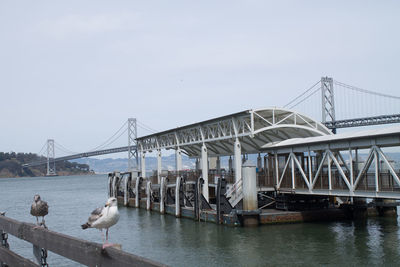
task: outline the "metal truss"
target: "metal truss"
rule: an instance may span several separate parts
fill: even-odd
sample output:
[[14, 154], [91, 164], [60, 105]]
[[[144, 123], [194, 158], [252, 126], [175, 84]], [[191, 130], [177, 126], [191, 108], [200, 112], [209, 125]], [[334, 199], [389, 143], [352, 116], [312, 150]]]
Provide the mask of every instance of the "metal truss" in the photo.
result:
[[128, 170], [132, 170], [135, 166], [136, 170], [139, 166], [139, 162], [137, 146], [137, 128], [136, 119], [134, 118], [129, 118], [128, 121]]
[[243, 153], [257, 153], [263, 145], [267, 143], [280, 141], [292, 138], [300, 138], [330, 134], [329, 130], [319, 122], [298, 113], [289, 110], [276, 108], [269, 109], [247, 110], [242, 112], [194, 124], [159, 133], [143, 137], [138, 138], [138, 145], [144, 152], [162, 149], [171, 149], [181, 148], [190, 156], [199, 156], [201, 153], [201, 145], [206, 144], [210, 155], [233, 155], [233, 144], [236, 139], [240, 140]]
[[395, 123], [400, 123], [400, 114], [394, 114], [392, 115], [384, 115], [373, 117], [357, 118], [353, 119], [341, 120], [324, 122], [324, 124], [327, 128], [331, 129], [340, 128], [355, 127], [366, 126], [377, 125]]
[[322, 121], [324, 124], [327, 120], [327, 117], [329, 121], [335, 121], [335, 108], [334, 97], [333, 82], [333, 78], [323, 77], [321, 79], [322, 107]]
[[[400, 178], [379, 146], [371, 145], [367, 158], [362, 168], [358, 173], [354, 172], [353, 160], [351, 150], [350, 155], [349, 164], [345, 162], [339, 151], [333, 151], [328, 148], [320, 152], [322, 155], [322, 159], [313, 171], [310, 152], [308, 152], [308, 159], [307, 168], [300, 163], [295, 153], [291, 152], [288, 156], [283, 169], [282, 173], [279, 173], [279, 169], [276, 162], [276, 190], [285, 190], [289, 189], [294, 193], [317, 195], [331, 195], [353, 197], [374, 197], [400, 199]], [[380, 186], [382, 177], [379, 171], [379, 163], [380, 159], [385, 164], [395, 184], [390, 190], [381, 190]], [[368, 189], [362, 189], [358, 188], [360, 183], [363, 179], [368, 179], [365, 175], [374, 161], [374, 190]], [[291, 188], [282, 187], [283, 179], [290, 177]], [[334, 178], [341, 180], [342, 188], [334, 188], [333, 183]], [[321, 184], [328, 184], [328, 188], [320, 189], [316, 188], [316, 184], [319, 180]], [[305, 185], [297, 185], [295, 181], [299, 182], [298, 175]], [[339, 177], [334, 177], [333, 168], [338, 172]], [[323, 170], [327, 168], [327, 175], [321, 175]]]
[[48, 139], [47, 142], [47, 176], [51, 176], [56, 175], [55, 159], [54, 140], [52, 139]]

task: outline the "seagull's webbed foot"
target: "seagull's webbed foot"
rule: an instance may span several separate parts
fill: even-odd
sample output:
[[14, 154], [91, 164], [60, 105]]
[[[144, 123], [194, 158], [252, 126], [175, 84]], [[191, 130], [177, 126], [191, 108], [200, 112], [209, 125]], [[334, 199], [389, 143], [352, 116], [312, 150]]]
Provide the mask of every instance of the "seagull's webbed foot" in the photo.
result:
[[103, 244], [102, 248], [105, 249], [105, 248], [114, 246], [114, 244], [110, 243], [107, 243]]
[[46, 229], [48, 229], [48, 228], [45, 223], [44, 217], [43, 216], [42, 222], [39, 224], [42, 226]]

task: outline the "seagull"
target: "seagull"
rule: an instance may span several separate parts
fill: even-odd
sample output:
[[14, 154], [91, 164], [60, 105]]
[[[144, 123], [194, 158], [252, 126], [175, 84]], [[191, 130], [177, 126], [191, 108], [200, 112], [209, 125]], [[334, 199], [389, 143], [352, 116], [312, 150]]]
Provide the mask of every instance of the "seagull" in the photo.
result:
[[[48, 214], [48, 206], [47, 202], [41, 200], [40, 195], [36, 194], [34, 197], [34, 200], [31, 207], [31, 212], [30, 210], [31, 215], [35, 216], [37, 221], [37, 225], [42, 226], [47, 229], [47, 227], [45, 224], [44, 216]], [[42, 221], [40, 224], [38, 217], [42, 217]]]
[[[81, 225], [82, 229], [93, 228], [99, 229], [102, 233], [103, 247], [104, 248], [108, 246], [112, 246], [112, 244], [108, 244], [108, 232], [109, 228], [117, 223], [119, 219], [119, 215], [117, 201], [116, 197], [110, 197], [107, 201], [104, 207], [99, 207], [93, 211], [85, 224]], [[104, 244], [104, 242], [103, 229], [106, 229], [106, 240]]]

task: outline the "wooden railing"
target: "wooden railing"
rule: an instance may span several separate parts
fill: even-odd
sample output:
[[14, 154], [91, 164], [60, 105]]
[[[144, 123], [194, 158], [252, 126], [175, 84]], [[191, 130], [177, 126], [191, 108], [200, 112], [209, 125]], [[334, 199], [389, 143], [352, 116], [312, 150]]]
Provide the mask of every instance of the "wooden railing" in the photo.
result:
[[134, 255], [112, 247], [108, 247], [103, 249], [101, 244], [91, 242], [62, 234], [39, 227], [32, 224], [18, 221], [4, 216], [0, 216], [0, 266], [4, 263], [8, 266], [41, 266], [33, 262], [20, 256], [7, 248], [4, 244], [4, 239], [2, 240], [2, 233], [6, 233], [31, 243], [36, 246], [53, 252], [76, 262], [89, 266], [166, 266], [164, 265], [142, 257]]

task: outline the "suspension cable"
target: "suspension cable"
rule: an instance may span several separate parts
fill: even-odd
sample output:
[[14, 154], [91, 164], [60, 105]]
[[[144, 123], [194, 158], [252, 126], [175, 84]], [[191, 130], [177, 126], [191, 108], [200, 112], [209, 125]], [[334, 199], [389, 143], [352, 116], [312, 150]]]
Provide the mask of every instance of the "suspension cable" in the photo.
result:
[[334, 81], [335, 84], [352, 90], [365, 93], [371, 94], [375, 95], [389, 98], [398, 99], [400, 100], [400, 97], [386, 94], [376, 92], [360, 88], [343, 83], [335, 80]]
[[112, 144], [116, 141], [124, 134], [129, 130], [127, 128], [119, 134], [116, 138], [113, 138], [115, 139], [111, 141], [102, 147], [103, 148], [104, 148]]
[[41, 156], [41, 154], [43, 151], [43, 150], [47, 144], [47, 142], [45, 142], [40, 150], [37, 154], [39, 156]]
[[56, 147], [57, 147], [64, 152], [66, 152], [70, 154], [79, 154], [79, 152], [76, 152], [68, 149], [64, 146], [60, 144], [55, 141], [54, 144], [55, 142]]
[[321, 82], [319, 81], [316, 82], [316, 83], [311, 86], [311, 87], [301, 94], [291, 101], [282, 107], [285, 108], [294, 102], [298, 99], [305, 95], [306, 94], [311, 90], [317, 85]]
[[295, 104], [293, 104], [293, 105], [288, 108], [291, 109], [295, 107], [303, 102], [312, 96], [322, 88], [320, 87], [319, 87], [310, 94]]
[[125, 127], [128, 122], [126, 120], [125, 122], [114, 134], [103, 143], [100, 145], [94, 148], [87, 151], [87, 152], [91, 152], [96, 150], [100, 150], [98, 149], [105, 147], [105, 145], [109, 145], [107, 143], [114, 137]]
[[156, 130], [147, 125], [142, 122], [137, 120], [138, 126], [143, 129], [148, 131], [154, 133], [158, 132], [158, 130]]

